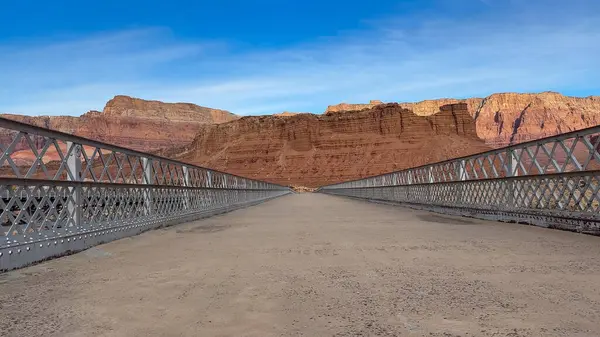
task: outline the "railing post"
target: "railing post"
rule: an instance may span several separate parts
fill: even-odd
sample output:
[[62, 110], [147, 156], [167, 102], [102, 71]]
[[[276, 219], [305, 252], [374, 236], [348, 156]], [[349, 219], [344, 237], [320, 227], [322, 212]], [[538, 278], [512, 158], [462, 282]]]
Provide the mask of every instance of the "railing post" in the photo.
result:
[[229, 188], [228, 176], [225, 174], [223, 174], [223, 184], [224, 192], [224, 204], [227, 205], [229, 204], [229, 195], [230, 191], [228, 190]]
[[207, 179], [207, 186], [205, 187], [212, 187], [212, 178], [211, 171], [206, 171]]
[[518, 170], [518, 150], [512, 150], [512, 149], [508, 151], [509, 163], [509, 177], [514, 177], [519, 175]]
[[[508, 165], [508, 170], [507, 177], [514, 177], [518, 176], [518, 163], [517, 150], [510, 149], [507, 151]], [[513, 180], [508, 181], [509, 195], [509, 204], [513, 207], [517, 207], [517, 188], [518, 181]]]
[[458, 179], [458, 180], [462, 181], [466, 180], [466, 169], [465, 160], [460, 160], [459, 164]]
[[82, 205], [82, 197], [81, 183], [81, 145], [71, 142], [67, 142], [67, 154], [70, 149], [71, 151], [67, 159], [67, 167], [71, 175], [67, 174], [67, 180], [76, 182], [73, 188], [72, 195], [72, 200], [68, 201], [67, 206], [68, 213], [72, 220], [74, 226], [78, 227], [81, 225]]
[[[143, 178], [143, 185], [153, 185], [152, 166], [152, 159], [144, 157], [142, 158]], [[146, 187], [143, 194], [144, 196], [144, 213], [148, 216], [152, 214], [153, 207], [152, 206], [152, 187]]]
[[[461, 181], [465, 181], [466, 179], [466, 164], [464, 159], [458, 162], [458, 180]], [[462, 205], [463, 203], [464, 205], [464, 192], [465, 186], [464, 182], [459, 184], [455, 186], [458, 186], [457, 191], [457, 203]]]
[[429, 182], [429, 183], [433, 183], [434, 182], [433, 171], [432, 166], [430, 166], [428, 170]]
[[[190, 187], [189, 170], [187, 166], [183, 166], [184, 182], [184, 187], [189, 187]], [[190, 194], [188, 189], [186, 188], [184, 194], [184, 208], [185, 210], [189, 210], [190, 200]]]

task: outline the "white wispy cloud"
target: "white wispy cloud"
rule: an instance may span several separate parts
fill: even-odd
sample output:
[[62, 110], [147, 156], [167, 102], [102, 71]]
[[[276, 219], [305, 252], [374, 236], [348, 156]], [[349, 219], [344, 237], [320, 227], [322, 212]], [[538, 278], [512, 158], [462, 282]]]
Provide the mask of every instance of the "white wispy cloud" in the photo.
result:
[[483, 11], [470, 17], [451, 18], [440, 15], [425, 16], [406, 25], [408, 18], [398, 15], [376, 21], [368, 30], [343, 33], [336, 37], [319, 38], [312, 42], [279, 49], [260, 49], [238, 52], [217, 41], [180, 41], [169, 30], [157, 28], [107, 33], [44, 44], [35, 43], [0, 46], [0, 111], [30, 114], [80, 114], [91, 109], [101, 109], [106, 100], [119, 93], [150, 99], [191, 102], [202, 105], [226, 109], [239, 114], [268, 114], [284, 110], [322, 112], [327, 105], [343, 101], [364, 102], [370, 99], [389, 101], [410, 101], [441, 97], [483, 96], [496, 91], [600, 90], [595, 81], [600, 75], [600, 63], [596, 60], [600, 54], [600, 6], [591, 1], [558, 2], [552, 1], [484, 0], [495, 10]]

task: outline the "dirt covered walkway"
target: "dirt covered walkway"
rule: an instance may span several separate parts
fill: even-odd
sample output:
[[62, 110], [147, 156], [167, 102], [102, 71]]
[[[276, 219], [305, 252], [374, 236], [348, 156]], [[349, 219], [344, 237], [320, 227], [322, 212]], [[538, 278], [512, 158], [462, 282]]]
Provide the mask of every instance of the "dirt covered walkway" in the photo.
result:
[[600, 238], [522, 225], [490, 222], [448, 216], [318, 194], [296, 194], [213, 218], [154, 231], [96, 247], [81, 253], [0, 275], [0, 336], [12, 336], [314, 336], [600, 336]]

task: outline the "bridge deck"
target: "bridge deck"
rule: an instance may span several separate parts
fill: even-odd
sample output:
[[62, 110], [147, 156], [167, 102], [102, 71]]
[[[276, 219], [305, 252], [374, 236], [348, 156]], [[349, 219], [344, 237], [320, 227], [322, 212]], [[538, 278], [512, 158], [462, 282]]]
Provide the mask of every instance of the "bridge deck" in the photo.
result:
[[468, 336], [600, 336], [600, 238], [528, 226], [452, 217], [318, 194], [300, 194], [287, 196], [256, 206], [200, 221], [149, 232], [96, 247], [84, 252], [0, 275], [0, 332], [16, 336], [206, 336]]

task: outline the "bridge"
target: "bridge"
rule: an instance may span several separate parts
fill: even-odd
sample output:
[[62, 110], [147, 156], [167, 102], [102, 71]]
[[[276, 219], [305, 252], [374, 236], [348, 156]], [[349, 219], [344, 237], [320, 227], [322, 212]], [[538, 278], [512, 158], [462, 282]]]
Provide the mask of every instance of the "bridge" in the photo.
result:
[[0, 159], [0, 270], [0, 331], [7, 336], [482, 336], [600, 336], [600, 293], [597, 286], [600, 281], [600, 126], [461, 158], [359, 180], [323, 186], [315, 193], [295, 193], [286, 187], [250, 179], [0, 118], [3, 138]]

